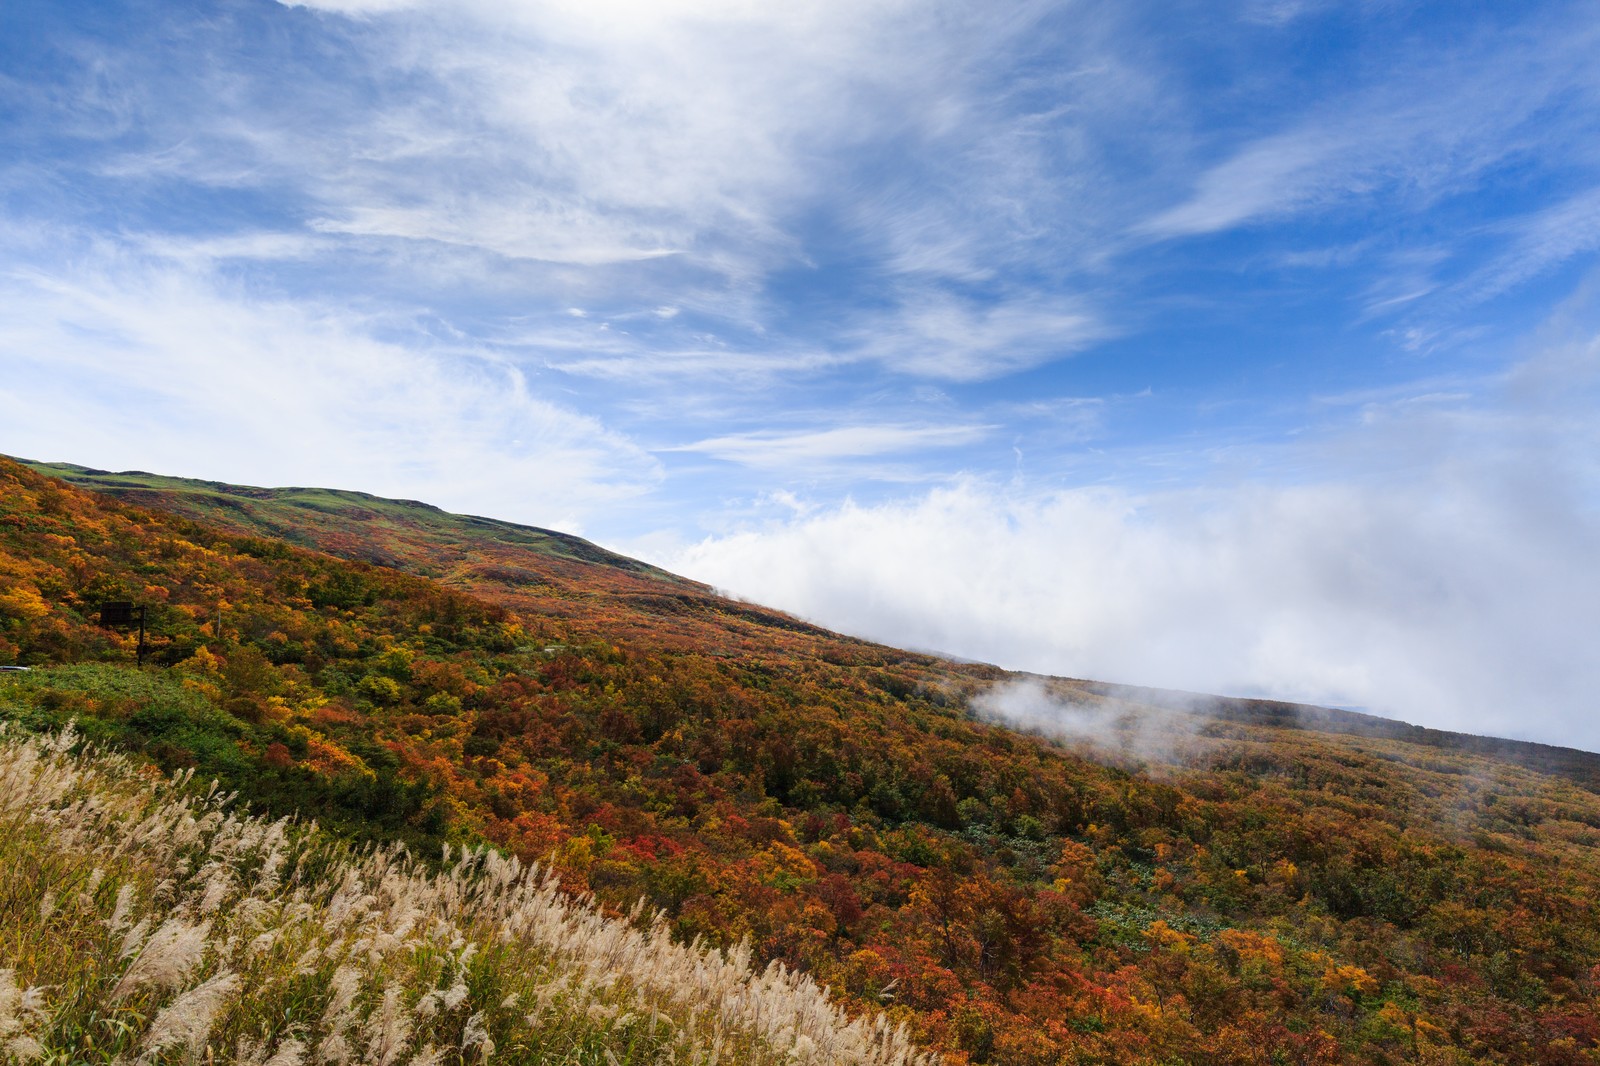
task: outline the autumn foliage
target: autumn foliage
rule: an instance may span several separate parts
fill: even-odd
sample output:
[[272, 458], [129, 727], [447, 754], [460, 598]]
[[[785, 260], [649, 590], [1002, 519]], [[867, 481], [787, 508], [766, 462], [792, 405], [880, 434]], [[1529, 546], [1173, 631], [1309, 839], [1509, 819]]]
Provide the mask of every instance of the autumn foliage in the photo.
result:
[[[297, 509], [263, 494], [185, 493], [144, 482], [128, 491], [187, 516], [93, 494], [0, 460], [0, 661], [49, 666], [0, 681], [0, 715], [41, 730], [76, 719], [85, 734], [141, 753], [162, 767], [218, 777], [269, 815], [305, 812], [340, 832], [426, 846], [487, 841], [551, 868], [621, 914], [641, 901], [664, 912], [676, 938], [728, 947], [748, 938], [758, 956], [812, 976], [852, 1010], [881, 1009], [953, 1062], [1600, 1062], [1600, 803], [1592, 761], [1572, 752], [1550, 766], [1472, 748], [1299, 728], [1293, 721], [1161, 710], [1075, 682], [1052, 683], [1060, 694], [1131, 717], [1151, 744], [1106, 751], [1017, 733], [979, 719], [970, 701], [1006, 675], [836, 636], [572, 541], [375, 500], [369, 520], [351, 520], [348, 498]], [[154, 666], [133, 669], [130, 636], [94, 625], [96, 605], [119, 598], [149, 605]]]

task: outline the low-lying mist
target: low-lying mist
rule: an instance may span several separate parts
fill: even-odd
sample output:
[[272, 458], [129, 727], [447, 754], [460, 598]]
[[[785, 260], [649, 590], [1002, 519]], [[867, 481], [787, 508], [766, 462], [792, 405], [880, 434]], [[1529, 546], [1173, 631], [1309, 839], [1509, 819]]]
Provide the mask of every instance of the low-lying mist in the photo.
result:
[[1205, 747], [1198, 737], [1198, 728], [1206, 719], [1174, 704], [1155, 706], [1136, 704], [1114, 697], [1075, 692], [1045, 678], [1025, 677], [995, 684], [972, 697], [969, 708], [979, 718], [1071, 746], [1096, 759], [1177, 765], [1194, 763], [1202, 757]]
[[[1359, 708], [1422, 725], [1600, 750], [1600, 725], [1591, 713], [1600, 684], [1600, 458], [1600, 434], [1591, 413], [1600, 373], [1600, 345], [1527, 365], [1499, 386], [1498, 401], [1476, 405], [1447, 400], [1364, 407], [1359, 424], [1297, 454], [1309, 478], [1297, 484], [1253, 483], [1165, 492], [1080, 488], [1033, 491], [971, 480], [880, 506], [843, 504], [701, 543], [670, 562], [681, 572], [849, 633], [1045, 674]], [[1099, 728], [1073, 711], [1077, 729]]]

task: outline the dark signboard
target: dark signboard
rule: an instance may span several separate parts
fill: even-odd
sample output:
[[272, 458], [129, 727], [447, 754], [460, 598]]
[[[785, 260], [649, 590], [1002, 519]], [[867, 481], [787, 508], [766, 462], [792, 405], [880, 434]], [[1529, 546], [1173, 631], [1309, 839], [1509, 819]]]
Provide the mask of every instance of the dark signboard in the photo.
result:
[[135, 605], [130, 602], [115, 601], [102, 604], [100, 615], [100, 626], [131, 626], [137, 621], [135, 614]]

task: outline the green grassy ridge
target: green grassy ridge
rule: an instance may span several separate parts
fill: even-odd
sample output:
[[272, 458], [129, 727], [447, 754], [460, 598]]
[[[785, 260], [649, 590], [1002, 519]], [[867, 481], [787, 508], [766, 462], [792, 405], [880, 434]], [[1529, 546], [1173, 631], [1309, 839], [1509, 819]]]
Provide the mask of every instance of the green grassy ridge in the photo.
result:
[[[419, 501], [392, 499], [357, 491], [311, 487], [257, 487], [131, 471], [111, 472], [64, 462], [42, 462], [18, 458], [19, 463], [39, 473], [63, 480], [79, 487], [262, 536], [285, 540], [307, 548], [321, 545], [307, 525], [363, 523], [369, 536], [382, 533], [385, 526], [424, 538], [442, 551], [465, 550], [478, 541], [526, 549], [554, 558], [619, 570], [636, 576], [654, 579], [673, 587], [705, 588], [695, 583], [567, 533], [483, 517], [455, 514]], [[401, 564], [400, 559], [372, 558], [365, 560], [391, 565]]]

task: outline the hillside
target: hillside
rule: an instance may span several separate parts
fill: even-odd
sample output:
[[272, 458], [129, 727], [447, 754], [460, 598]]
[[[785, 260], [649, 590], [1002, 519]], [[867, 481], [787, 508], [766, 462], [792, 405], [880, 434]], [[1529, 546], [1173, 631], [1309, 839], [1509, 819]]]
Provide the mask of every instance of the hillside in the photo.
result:
[[[237, 533], [275, 538], [351, 560], [397, 568], [526, 613], [593, 624], [595, 635], [625, 634], [655, 647], [680, 642], [688, 648], [715, 651], [733, 648], [756, 654], [798, 633], [824, 639], [807, 651], [838, 656], [851, 645], [987, 680], [998, 675], [990, 668], [954, 664], [869, 645], [827, 632], [776, 611], [727, 600], [705, 586], [617, 554], [569, 534], [490, 519], [452, 514], [427, 504], [327, 489], [250, 487], [137, 472], [108, 472], [71, 464], [24, 462], [29, 468], [86, 489], [157, 508]], [[1282, 728], [1380, 738], [1484, 755], [1569, 779], [1600, 793], [1600, 753], [1425, 728], [1358, 712], [1279, 702], [1054, 679], [1077, 697], [1108, 696], [1136, 714], [1160, 709], [1164, 718], [1234, 721]]]
[[729, 953], [673, 944], [660, 926], [633, 927], [563, 895], [537, 868], [483, 849], [443, 853], [442, 869], [431, 872], [397, 849], [354, 851], [301, 826], [238, 815], [223, 796], [151, 778], [123, 756], [72, 754], [73, 733], [26, 739], [0, 728], [0, 965], [0, 1054], [8, 1061], [197, 1061], [299, 1066], [304, 1061], [438, 1066], [447, 1062], [670, 1062], [715, 1059], [820, 1066], [925, 1066], [929, 1061], [879, 1018], [848, 1020], [811, 980], [778, 967], [753, 972], [743, 948]]
[[826, 637], [834, 647], [845, 641], [785, 615], [715, 596], [707, 587], [606, 550], [569, 534], [490, 519], [455, 515], [423, 503], [385, 499], [357, 492], [304, 488], [257, 488], [134, 472], [114, 473], [66, 464], [29, 463], [30, 468], [87, 489], [180, 515], [238, 534], [277, 539], [351, 560], [400, 569], [490, 599], [505, 606], [607, 634], [635, 636], [656, 646], [676, 643], [685, 649], [761, 651], [771, 628]]
[[[0, 714], [38, 730], [77, 718], [86, 733], [225, 781], [267, 813], [311, 812], [343, 833], [426, 843], [490, 841], [530, 860], [548, 856], [563, 880], [622, 912], [641, 899], [664, 910], [675, 935], [727, 946], [749, 936], [757, 954], [816, 977], [854, 1010], [882, 1008], [955, 1062], [1599, 1062], [1600, 810], [1590, 755], [1410, 733], [1275, 705], [1173, 703], [1159, 694], [1006, 674], [846, 639], [546, 532], [459, 518], [416, 505], [307, 490], [242, 490], [130, 477], [141, 504], [93, 494], [0, 460], [0, 660], [46, 667], [0, 678]], [[983, 709], [1013, 690], [1055, 702], [1080, 739], [1032, 737], [984, 721]], [[155, 666], [132, 670], [130, 640], [93, 625], [93, 609], [110, 598], [149, 603]], [[351, 559], [370, 532], [374, 555], [408, 572]]]
[[1540, 772], [1565, 777], [1592, 792], [1600, 793], [1600, 754], [1546, 744], [1473, 735], [1412, 725], [1404, 722], [1353, 711], [1259, 699], [1243, 699], [1098, 683], [1083, 683], [1080, 689], [1125, 700], [1144, 707], [1195, 714], [1205, 719], [1240, 722], [1296, 730], [1401, 741], [1407, 745], [1480, 755]]

